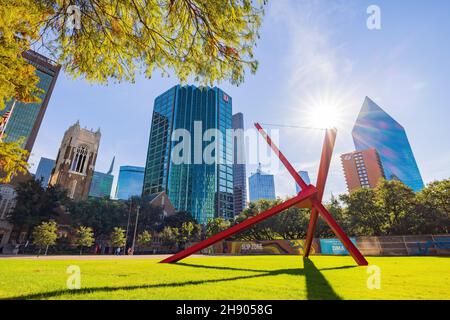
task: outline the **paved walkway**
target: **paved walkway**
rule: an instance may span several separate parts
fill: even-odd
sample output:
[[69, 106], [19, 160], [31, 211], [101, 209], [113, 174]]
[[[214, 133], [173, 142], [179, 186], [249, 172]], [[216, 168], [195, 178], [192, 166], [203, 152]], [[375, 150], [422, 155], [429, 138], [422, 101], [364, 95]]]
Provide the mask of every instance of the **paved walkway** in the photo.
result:
[[[42, 255], [38, 257], [35, 255], [0, 255], [0, 259], [19, 259], [42, 260], [122, 260], [145, 259], [159, 259], [161, 260], [170, 256], [171, 255], [122, 255], [118, 256], [114, 255], [61, 255], [50, 255], [46, 256]], [[210, 257], [206, 255], [192, 255], [191, 257], [197, 258], [200, 257]]]

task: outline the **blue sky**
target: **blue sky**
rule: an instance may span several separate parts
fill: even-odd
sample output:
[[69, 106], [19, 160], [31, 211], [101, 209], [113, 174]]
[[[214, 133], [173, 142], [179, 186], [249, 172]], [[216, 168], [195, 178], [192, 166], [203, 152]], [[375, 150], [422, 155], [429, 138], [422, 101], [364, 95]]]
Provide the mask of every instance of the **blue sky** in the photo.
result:
[[[339, 159], [339, 154], [354, 150], [350, 132], [366, 95], [370, 97], [404, 126], [425, 183], [450, 177], [450, 40], [450, 1], [444, 0], [425, 1], [413, 0], [380, 1], [350, 0], [306, 1], [300, 0], [271, 0], [267, 8], [256, 53], [260, 66], [256, 75], [247, 75], [246, 82], [237, 88], [225, 82], [217, 85], [233, 97], [233, 112], [244, 112], [246, 126], [250, 127], [256, 122], [303, 126], [308, 124], [311, 111], [325, 102], [335, 104], [339, 111], [337, 144], [325, 196], [346, 192], [345, 182]], [[177, 83], [177, 78], [159, 77], [156, 71], [152, 79], [138, 78], [135, 84], [124, 83], [105, 86], [89, 84], [82, 80], [72, 80], [62, 73], [58, 80], [32, 153], [33, 173], [41, 157], [55, 158], [64, 132], [70, 125], [79, 120], [82, 126], [95, 129], [101, 127], [102, 137], [96, 170], [107, 171], [113, 156], [116, 156], [115, 176], [119, 165], [144, 165], [146, 156], [154, 98]], [[324, 132], [299, 129], [280, 129], [280, 148], [297, 169], [308, 170], [314, 183]], [[283, 197], [295, 193], [294, 182], [286, 172], [279, 172], [275, 179], [277, 195]], [[374, 4], [381, 8], [381, 30], [370, 30], [366, 27], [367, 7]], [[248, 166], [247, 175], [255, 170], [255, 166]]]

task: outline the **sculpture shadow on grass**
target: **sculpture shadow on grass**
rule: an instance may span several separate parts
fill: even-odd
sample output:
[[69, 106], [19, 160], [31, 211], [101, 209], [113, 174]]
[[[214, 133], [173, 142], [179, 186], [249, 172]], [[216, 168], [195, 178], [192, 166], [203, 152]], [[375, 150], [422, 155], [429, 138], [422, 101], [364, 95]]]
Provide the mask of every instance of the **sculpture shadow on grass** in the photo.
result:
[[223, 282], [267, 277], [272, 276], [285, 275], [304, 276], [306, 280], [307, 296], [308, 300], [340, 300], [341, 298], [336, 293], [330, 284], [320, 271], [333, 270], [337, 270], [355, 268], [355, 266], [343, 266], [339, 267], [318, 269], [311, 260], [304, 258], [303, 261], [304, 265], [303, 269], [298, 268], [271, 270], [264, 270], [240, 268], [201, 265], [185, 263], [177, 263], [174, 265], [191, 268], [212, 269], [227, 271], [236, 271], [255, 272], [258, 274], [247, 275], [225, 278], [202, 280], [179, 282], [156, 284], [148, 284], [124, 286], [112, 287], [93, 287], [74, 290], [65, 289], [18, 296], [7, 299], [10, 300], [48, 299], [67, 295], [75, 295], [88, 294], [100, 292], [113, 292], [122, 290], [129, 291], [142, 289], [163, 288], [180, 287], [192, 285], [198, 285]]

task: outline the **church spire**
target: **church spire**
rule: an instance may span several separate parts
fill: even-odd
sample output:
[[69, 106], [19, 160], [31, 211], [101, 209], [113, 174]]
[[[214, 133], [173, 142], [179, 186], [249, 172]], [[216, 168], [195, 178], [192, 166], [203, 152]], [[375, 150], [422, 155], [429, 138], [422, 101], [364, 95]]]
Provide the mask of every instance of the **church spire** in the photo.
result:
[[109, 169], [107, 173], [109, 175], [111, 175], [114, 167], [115, 157], [116, 156], [114, 156]]

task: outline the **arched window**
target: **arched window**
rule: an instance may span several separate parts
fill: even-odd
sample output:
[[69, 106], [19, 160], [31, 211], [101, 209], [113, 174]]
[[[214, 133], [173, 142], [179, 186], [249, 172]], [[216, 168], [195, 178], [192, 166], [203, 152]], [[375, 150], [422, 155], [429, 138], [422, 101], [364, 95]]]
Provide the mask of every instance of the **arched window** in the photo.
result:
[[77, 147], [77, 149], [71, 167], [71, 171], [77, 172], [80, 173], [84, 173], [85, 171], [85, 165], [88, 152], [88, 147], [84, 145]]

